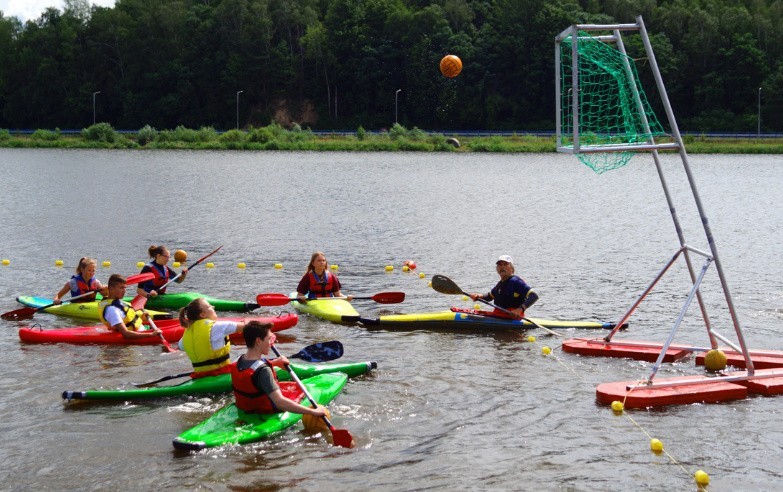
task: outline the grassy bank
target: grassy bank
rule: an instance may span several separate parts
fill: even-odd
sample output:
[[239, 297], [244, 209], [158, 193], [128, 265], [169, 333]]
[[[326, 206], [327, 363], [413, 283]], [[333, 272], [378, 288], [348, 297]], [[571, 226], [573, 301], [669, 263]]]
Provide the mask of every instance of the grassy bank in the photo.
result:
[[[408, 129], [396, 124], [386, 133], [369, 133], [360, 127], [355, 133], [348, 135], [318, 135], [295, 126], [289, 130], [275, 124], [265, 127], [219, 133], [208, 126], [197, 130], [180, 127], [173, 130], [159, 130], [146, 126], [134, 134], [121, 134], [105, 123], [99, 123], [83, 130], [79, 135], [66, 135], [57, 130], [37, 130], [31, 135], [15, 135], [0, 129], [0, 147], [11, 148], [85, 148], [118, 149], [261, 150], [321, 151], [381, 151], [542, 153], [555, 152], [555, 138], [524, 135], [479, 137], [452, 136], [425, 132], [416, 128]], [[747, 154], [783, 154], [783, 138], [766, 139], [722, 139], [686, 136], [684, 140], [688, 152], [693, 154], [716, 153]]]

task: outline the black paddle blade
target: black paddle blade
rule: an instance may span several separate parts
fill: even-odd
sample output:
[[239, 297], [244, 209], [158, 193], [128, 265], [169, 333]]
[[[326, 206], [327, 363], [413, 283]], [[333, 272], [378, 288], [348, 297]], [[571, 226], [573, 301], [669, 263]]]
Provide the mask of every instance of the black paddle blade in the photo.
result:
[[338, 341], [329, 341], [318, 343], [306, 347], [296, 354], [289, 357], [290, 358], [297, 358], [309, 362], [324, 362], [338, 359], [343, 356], [344, 351], [342, 343]]
[[449, 278], [442, 275], [433, 275], [431, 283], [433, 289], [439, 293], [456, 295], [457, 294], [465, 294], [456, 283], [455, 283]]

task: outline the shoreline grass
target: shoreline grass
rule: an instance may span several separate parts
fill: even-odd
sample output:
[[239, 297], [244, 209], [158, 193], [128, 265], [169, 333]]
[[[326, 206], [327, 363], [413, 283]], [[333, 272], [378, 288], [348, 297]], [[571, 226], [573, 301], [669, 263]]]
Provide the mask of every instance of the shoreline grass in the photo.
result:
[[[80, 135], [62, 135], [59, 130], [37, 130], [30, 136], [11, 135], [9, 131], [0, 129], [0, 148], [118, 149], [193, 150], [245, 150], [254, 151], [273, 150], [292, 151], [401, 152], [514, 153], [555, 153], [555, 138], [525, 135], [477, 137], [463, 136], [448, 137], [437, 133], [429, 134], [417, 128], [407, 129], [396, 123], [388, 132], [369, 134], [361, 127], [352, 135], [316, 135], [295, 125], [292, 129], [285, 129], [274, 123], [266, 127], [233, 130], [220, 134], [209, 126], [196, 130], [181, 127], [162, 131], [146, 126], [136, 134], [121, 134], [105, 123], [99, 123], [83, 130]], [[722, 138], [698, 137], [689, 135], [683, 138], [687, 151], [692, 154], [783, 154], [783, 138]]]

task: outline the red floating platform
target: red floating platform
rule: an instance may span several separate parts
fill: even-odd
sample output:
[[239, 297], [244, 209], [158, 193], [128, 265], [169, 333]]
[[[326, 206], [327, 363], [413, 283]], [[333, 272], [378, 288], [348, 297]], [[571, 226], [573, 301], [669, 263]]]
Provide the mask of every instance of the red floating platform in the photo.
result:
[[[755, 369], [764, 369], [783, 368], [783, 351], [765, 351], [762, 353], [754, 353], [754, 351], [750, 351], [751, 358]], [[721, 348], [727, 358], [727, 365], [742, 368], [746, 367], [744, 355], [727, 348]], [[704, 361], [706, 352], [703, 352], [696, 355], [695, 363], [698, 365], [704, 365]]]
[[[763, 369], [754, 371], [754, 379], [749, 380], [737, 381], [736, 384], [740, 384], [746, 387], [750, 393], [768, 396], [783, 394], [783, 372], [777, 367], [772, 369]], [[747, 375], [747, 371], [738, 371], [727, 373], [727, 376], [742, 376]]]
[[[602, 339], [568, 339], [561, 344], [564, 352], [572, 353], [589, 356], [627, 358], [652, 362], [656, 361], [663, 347], [660, 343], [641, 341], [630, 341], [626, 340], [606, 342]], [[671, 348], [666, 351], [663, 362], [673, 362], [687, 356], [691, 351]]]
[[672, 386], [637, 387], [631, 390], [626, 389], [630, 385], [640, 384], [640, 381], [629, 381], [605, 383], [597, 386], [596, 391], [597, 402], [608, 406], [614, 401], [624, 402], [625, 408], [638, 408], [657, 407], [677, 404], [710, 403], [747, 398], [748, 388], [740, 384], [718, 381], [714, 378], [702, 376], [683, 376], [671, 378], [654, 378], [653, 382], [657, 384], [681, 381], [696, 381], [692, 384]]

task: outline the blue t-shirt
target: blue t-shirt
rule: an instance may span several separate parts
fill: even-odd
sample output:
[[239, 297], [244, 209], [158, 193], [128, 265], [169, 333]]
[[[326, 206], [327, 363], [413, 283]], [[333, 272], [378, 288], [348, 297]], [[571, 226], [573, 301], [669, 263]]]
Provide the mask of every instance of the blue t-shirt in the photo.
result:
[[507, 309], [513, 309], [522, 307], [528, 295], [532, 289], [523, 279], [513, 274], [511, 277], [504, 281], [500, 281], [491, 291], [495, 305]]

